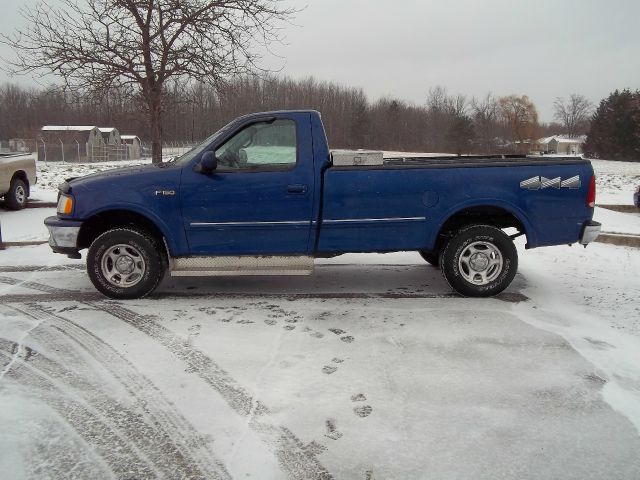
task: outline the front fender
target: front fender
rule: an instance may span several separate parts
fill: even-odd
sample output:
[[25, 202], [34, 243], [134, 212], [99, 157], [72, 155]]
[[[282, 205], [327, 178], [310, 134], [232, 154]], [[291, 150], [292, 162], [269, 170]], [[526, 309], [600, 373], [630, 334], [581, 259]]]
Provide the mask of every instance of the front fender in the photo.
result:
[[128, 211], [143, 216], [156, 226], [166, 240], [169, 250], [172, 254], [180, 250], [182, 244], [186, 242], [182, 228], [182, 224], [178, 222], [178, 228], [171, 228], [165, 219], [153, 210], [139, 204], [124, 202], [115, 202], [104, 206], [83, 212], [82, 218], [86, 220], [100, 214], [106, 213], [112, 211]]

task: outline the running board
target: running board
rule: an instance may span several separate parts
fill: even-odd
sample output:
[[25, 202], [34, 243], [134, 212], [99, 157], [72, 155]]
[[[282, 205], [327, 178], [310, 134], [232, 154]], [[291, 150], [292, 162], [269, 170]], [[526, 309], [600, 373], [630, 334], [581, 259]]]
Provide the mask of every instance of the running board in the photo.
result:
[[265, 275], [309, 275], [313, 273], [314, 265], [314, 258], [306, 256], [223, 256], [211, 257], [199, 256], [197, 257], [185, 257], [172, 259], [171, 276], [222, 276]]

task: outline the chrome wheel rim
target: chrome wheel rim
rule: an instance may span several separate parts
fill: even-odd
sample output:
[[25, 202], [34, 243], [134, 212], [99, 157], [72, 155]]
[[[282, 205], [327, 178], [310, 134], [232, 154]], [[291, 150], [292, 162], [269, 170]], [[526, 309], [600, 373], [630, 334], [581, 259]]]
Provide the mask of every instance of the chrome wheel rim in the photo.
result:
[[124, 244], [117, 244], [106, 250], [101, 259], [101, 271], [106, 280], [112, 285], [125, 288], [131, 287], [139, 283], [142, 279], [146, 271], [146, 264], [140, 251], [136, 248], [130, 245]]
[[477, 241], [468, 245], [461, 253], [458, 262], [459, 271], [465, 280], [475, 285], [486, 285], [498, 278], [503, 268], [503, 257], [499, 249], [493, 243], [484, 241]]
[[19, 204], [23, 204], [25, 202], [26, 198], [26, 193], [25, 189], [22, 185], [18, 185], [15, 190], [15, 196], [16, 200]]

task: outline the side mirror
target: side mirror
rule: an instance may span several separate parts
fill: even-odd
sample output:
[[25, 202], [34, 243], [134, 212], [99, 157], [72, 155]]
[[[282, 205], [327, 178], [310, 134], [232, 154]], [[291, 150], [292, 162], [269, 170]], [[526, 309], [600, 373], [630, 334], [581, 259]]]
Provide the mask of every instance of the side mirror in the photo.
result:
[[200, 160], [197, 165], [195, 170], [200, 173], [209, 174], [216, 170], [217, 166], [217, 160], [213, 151], [205, 151], [202, 155]]

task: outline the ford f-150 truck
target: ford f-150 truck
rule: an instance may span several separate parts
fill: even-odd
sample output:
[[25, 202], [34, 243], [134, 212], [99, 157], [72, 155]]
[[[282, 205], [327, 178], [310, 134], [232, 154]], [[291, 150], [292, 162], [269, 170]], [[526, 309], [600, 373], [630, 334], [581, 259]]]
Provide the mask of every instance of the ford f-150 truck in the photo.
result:
[[153, 292], [167, 271], [173, 276], [308, 274], [313, 272], [314, 259], [355, 252], [419, 251], [427, 262], [439, 266], [451, 287], [466, 296], [491, 296], [504, 290], [515, 276], [518, 256], [512, 238], [525, 234], [527, 248], [578, 243], [586, 245], [597, 237], [601, 225], [592, 221], [595, 199], [595, 180], [590, 161], [579, 158], [550, 158], [493, 156], [384, 158], [382, 152], [329, 150], [320, 114], [314, 111], [281, 111], [247, 115], [236, 119], [189, 152], [174, 161], [140, 167], [123, 168], [70, 180], [60, 186], [57, 216], [46, 218], [52, 250], [79, 258], [79, 250], [88, 248], [87, 271], [96, 289], [113, 298], [138, 298]]
[[36, 165], [35, 161], [31, 156], [19, 155], [7, 155], [5, 156], [0, 156], [0, 197], [4, 197], [5, 203], [8, 208], [15, 210], [21, 209], [26, 207], [28, 198], [30, 194], [30, 187], [36, 183]]

